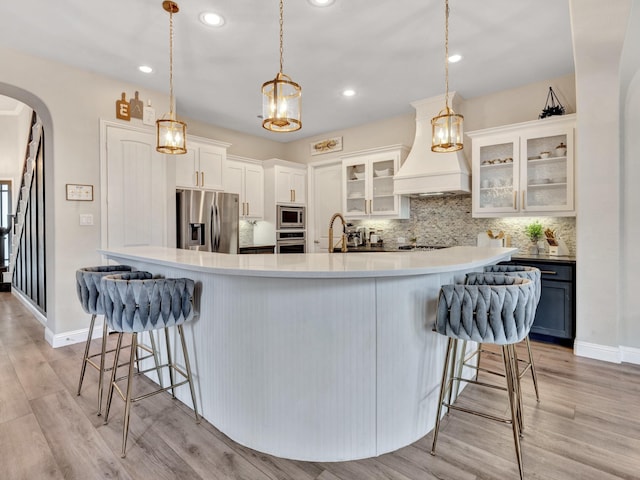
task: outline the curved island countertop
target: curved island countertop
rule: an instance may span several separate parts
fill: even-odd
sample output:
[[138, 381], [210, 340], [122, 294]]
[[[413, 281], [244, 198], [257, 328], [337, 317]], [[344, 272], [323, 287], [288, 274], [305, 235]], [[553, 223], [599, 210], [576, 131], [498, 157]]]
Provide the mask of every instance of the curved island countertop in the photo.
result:
[[429, 251], [367, 252], [295, 254], [279, 255], [264, 254], [252, 255], [231, 255], [163, 247], [152, 247], [144, 246], [109, 249], [98, 251], [108, 257], [115, 257], [134, 260], [144, 259], [161, 265], [185, 267], [195, 271], [227, 275], [291, 278], [347, 278], [394, 277], [456, 271], [483, 266], [507, 259], [519, 249], [513, 248], [501, 248], [458, 246]]
[[[464, 281], [464, 274], [510, 258], [517, 248], [456, 247], [426, 252], [405, 252], [229, 255], [159, 247], [129, 247], [100, 251], [108, 259], [168, 277], [188, 276], [197, 282], [195, 301], [201, 315], [184, 327], [195, 376], [198, 406], [204, 418], [239, 444], [276, 456], [307, 461], [339, 461], [378, 456], [412, 443], [433, 429], [447, 338], [433, 332], [438, 294], [442, 284]], [[188, 389], [177, 389], [176, 396], [187, 404], [191, 403]]]

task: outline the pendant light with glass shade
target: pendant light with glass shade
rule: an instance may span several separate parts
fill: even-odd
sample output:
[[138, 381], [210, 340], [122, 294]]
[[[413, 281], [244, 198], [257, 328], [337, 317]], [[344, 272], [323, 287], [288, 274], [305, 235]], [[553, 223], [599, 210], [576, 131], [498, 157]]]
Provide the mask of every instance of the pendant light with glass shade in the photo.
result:
[[463, 116], [454, 112], [449, 106], [449, 85], [448, 70], [449, 64], [448, 41], [449, 7], [449, 1], [445, 0], [445, 109], [441, 110], [438, 115], [431, 120], [432, 126], [432, 142], [431, 151], [439, 153], [453, 152], [463, 148]]
[[288, 76], [283, 73], [283, 0], [279, 0], [280, 12], [280, 69], [274, 80], [266, 82], [262, 85], [263, 107], [263, 118], [262, 127], [270, 131], [277, 132], [291, 132], [301, 129], [301, 87]]
[[173, 90], [173, 15], [179, 12], [179, 7], [174, 1], [163, 1], [162, 5], [163, 9], [169, 13], [170, 23], [170, 36], [169, 40], [170, 50], [169, 62], [170, 66], [170, 110], [168, 114], [168, 118], [164, 118], [156, 120], [157, 130], [157, 145], [156, 150], [161, 153], [172, 154], [183, 154], [187, 152], [186, 145], [186, 123], [177, 120], [175, 113], [175, 100]]

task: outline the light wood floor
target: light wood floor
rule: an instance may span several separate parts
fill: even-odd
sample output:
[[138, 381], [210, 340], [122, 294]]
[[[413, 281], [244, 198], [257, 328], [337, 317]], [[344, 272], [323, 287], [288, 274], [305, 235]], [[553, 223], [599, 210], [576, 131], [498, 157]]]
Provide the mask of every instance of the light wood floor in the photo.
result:
[[[285, 460], [260, 453], [238, 445], [205, 421], [197, 426], [187, 407], [163, 394], [133, 405], [127, 459], [120, 459], [122, 402], [115, 398], [109, 425], [105, 426], [95, 412], [97, 389], [97, 372], [88, 369], [82, 396], [75, 395], [83, 344], [53, 350], [43, 339], [43, 328], [11, 294], [0, 292], [0, 479], [196, 479], [347, 480], [358, 479], [417, 480], [440, 479], [461, 480], [518, 478], [510, 426], [455, 411], [443, 421], [436, 457], [429, 455], [431, 435], [393, 453], [367, 460], [333, 463], [311, 463]], [[578, 479], [585, 480], [640, 479], [640, 366], [612, 364], [576, 357], [566, 348], [534, 343], [535, 358], [540, 380], [541, 402], [536, 404], [530, 379], [524, 379], [526, 430], [522, 445], [526, 479]], [[507, 405], [502, 392], [471, 386], [463, 392], [459, 402], [507, 413]]]

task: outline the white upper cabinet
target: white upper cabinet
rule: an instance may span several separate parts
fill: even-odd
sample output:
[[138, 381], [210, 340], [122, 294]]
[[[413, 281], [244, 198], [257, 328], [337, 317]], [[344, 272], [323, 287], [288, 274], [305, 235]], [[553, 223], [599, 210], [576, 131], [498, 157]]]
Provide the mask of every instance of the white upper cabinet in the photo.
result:
[[278, 159], [271, 159], [263, 162], [265, 177], [265, 204], [270, 203], [276, 204], [299, 205], [306, 205], [307, 165]]
[[279, 165], [274, 166], [275, 180], [276, 203], [281, 204], [285, 203], [289, 204], [306, 205], [306, 168], [302, 170], [298, 168], [291, 168]]
[[248, 220], [255, 220], [262, 219], [264, 215], [264, 173], [263, 168], [260, 162], [230, 155], [227, 159], [224, 175], [224, 191], [240, 194], [240, 218]]
[[176, 187], [207, 189], [210, 190], [223, 190], [224, 186], [223, 179], [227, 148], [230, 144], [194, 137], [188, 137], [187, 142], [187, 153], [175, 156], [176, 172]]
[[472, 189], [473, 217], [529, 216], [542, 214], [549, 216], [575, 216], [574, 189], [574, 132], [576, 115], [572, 114], [517, 124], [470, 132], [466, 135], [472, 138]]
[[389, 218], [409, 218], [409, 198], [405, 196], [394, 195], [393, 177], [408, 154], [408, 148], [398, 145], [380, 148], [353, 153], [342, 157], [343, 205], [344, 218], [368, 218], [372, 217]]

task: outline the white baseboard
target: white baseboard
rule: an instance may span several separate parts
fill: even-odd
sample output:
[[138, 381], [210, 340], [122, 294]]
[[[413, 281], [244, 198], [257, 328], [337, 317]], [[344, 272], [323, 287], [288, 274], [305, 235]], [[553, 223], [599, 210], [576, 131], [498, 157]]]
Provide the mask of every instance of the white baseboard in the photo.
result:
[[620, 349], [622, 357], [622, 361], [628, 363], [636, 364], [640, 365], [640, 348], [630, 347], [621, 346]]
[[[54, 348], [58, 348], [78, 343], [82, 343], [86, 342], [89, 328], [87, 328], [55, 334], [47, 328], [45, 331], [45, 340]], [[103, 329], [102, 327], [102, 323], [98, 324], [99, 317], [97, 317], [92, 336], [92, 339], [101, 338]]]
[[621, 346], [615, 347], [579, 341], [574, 341], [574, 354], [580, 356], [609, 362], [616, 363], [624, 363], [640, 364], [640, 348]]
[[620, 348], [604, 345], [595, 344], [576, 340], [574, 343], [574, 354], [580, 356], [605, 361], [615, 363], [622, 363]]
[[40, 323], [46, 327], [47, 323], [47, 317], [41, 313], [34, 305], [31, 300], [18, 290], [12, 287], [11, 293], [28, 309]]
[[[78, 343], [86, 342], [89, 327], [73, 331], [65, 332], [58, 334], [54, 334], [47, 324], [47, 318], [36, 308], [28, 297], [16, 289], [12, 289], [12, 293], [34, 316], [45, 328], [45, 340], [54, 348], [56, 348]], [[102, 337], [102, 322], [103, 316], [97, 317], [92, 336], [93, 339]]]

